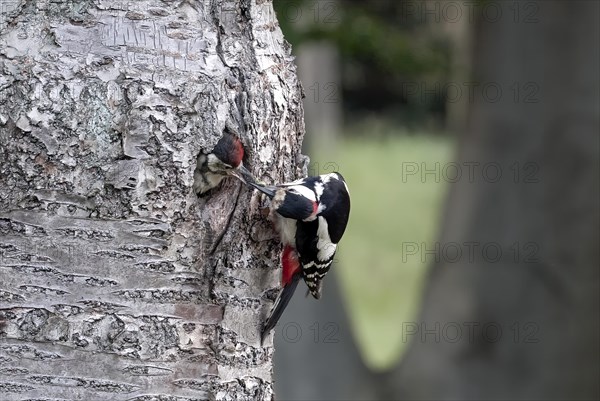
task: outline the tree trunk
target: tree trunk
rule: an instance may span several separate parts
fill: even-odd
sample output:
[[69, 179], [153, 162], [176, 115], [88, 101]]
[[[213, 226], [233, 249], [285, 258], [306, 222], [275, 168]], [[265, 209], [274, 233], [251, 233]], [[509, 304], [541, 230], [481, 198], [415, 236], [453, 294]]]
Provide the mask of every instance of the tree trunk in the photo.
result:
[[238, 1], [136, 1], [99, 0], [59, 2], [45, 1], [4, 3], [0, 20], [0, 339], [0, 389], [4, 400], [31, 399], [137, 400], [272, 399], [272, 348], [259, 345], [259, 327], [268, 311], [276, 284], [279, 249], [271, 227], [261, 215], [259, 197], [231, 178], [199, 200], [192, 190], [196, 158], [201, 151], [210, 151], [227, 126], [239, 132], [247, 153], [245, 164], [266, 182], [289, 180], [306, 172], [300, 149], [304, 131], [300, 88], [288, 44], [283, 38], [270, 2]]
[[[538, 2], [494, 2], [502, 11], [503, 18], [481, 22], [477, 32], [474, 59], [475, 80], [504, 89], [499, 99], [494, 91], [477, 99], [472, 107], [469, 130], [462, 140], [460, 156], [464, 174], [451, 190], [439, 246], [453, 245], [453, 253], [441, 257], [431, 273], [420, 321], [413, 323], [402, 335], [412, 343], [393, 379], [394, 397], [413, 399], [598, 399], [599, 355], [599, 230], [599, 109], [599, 3], [587, 1], [546, 1]], [[474, 168], [469, 176], [466, 163]]]

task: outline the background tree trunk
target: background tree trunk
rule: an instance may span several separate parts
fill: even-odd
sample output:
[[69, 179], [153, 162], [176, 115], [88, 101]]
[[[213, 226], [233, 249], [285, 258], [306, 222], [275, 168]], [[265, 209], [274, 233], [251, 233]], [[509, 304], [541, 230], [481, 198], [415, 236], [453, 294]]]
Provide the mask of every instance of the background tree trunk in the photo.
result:
[[259, 198], [231, 178], [202, 200], [192, 192], [193, 172], [199, 151], [212, 149], [227, 125], [238, 131], [247, 150], [247, 164], [266, 182], [289, 180], [307, 171], [300, 149], [303, 132], [301, 92], [287, 42], [283, 38], [270, 2], [239, 1], [135, 1], [100, 0], [60, 2], [47, 1], [2, 3], [0, 47], [0, 390], [3, 400], [29, 399], [142, 400], [243, 399], [271, 399], [273, 392], [271, 375], [272, 347], [260, 347], [258, 329], [269, 308], [277, 278], [279, 248], [269, 224], [260, 215]]
[[[512, 2], [496, 2], [504, 16], [494, 21], [480, 21], [476, 34], [473, 71], [477, 82], [495, 84], [506, 90], [500, 97], [476, 98], [472, 107], [468, 132], [462, 139], [459, 163], [478, 166], [471, 180], [465, 167], [460, 182], [454, 184], [449, 198], [439, 246], [454, 244], [464, 250], [461, 257], [447, 256], [434, 266], [425, 296], [420, 322], [402, 334], [411, 340], [411, 346], [391, 381], [394, 397], [417, 399], [598, 399], [599, 355], [599, 208], [599, 109], [599, 3], [586, 1], [530, 1], [518, 18]], [[483, 169], [487, 164], [493, 167], [486, 173]]]
[[340, 289], [337, 271], [344, 266], [334, 266], [327, 276], [327, 283], [321, 299], [317, 302], [309, 297], [295, 296], [275, 329], [275, 340], [276, 352], [274, 357], [275, 387], [278, 399], [289, 401], [315, 401], [326, 400], [330, 401], [369, 400], [377, 399], [381, 386], [385, 384], [380, 375], [372, 372], [364, 363], [358, 349]]

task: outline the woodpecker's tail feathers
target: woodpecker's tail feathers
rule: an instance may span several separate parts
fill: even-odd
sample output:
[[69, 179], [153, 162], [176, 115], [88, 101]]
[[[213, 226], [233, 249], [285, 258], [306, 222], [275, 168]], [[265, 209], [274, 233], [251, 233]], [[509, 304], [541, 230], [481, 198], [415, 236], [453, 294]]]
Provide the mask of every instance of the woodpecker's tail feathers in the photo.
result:
[[261, 345], [263, 344], [264, 340], [268, 334], [275, 326], [285, 310], [295, 291], [299, 281], [302, 276], [301, 272], [297, 272], [292, 278], [288, 285], [282, 289], [278, 296], [263, 328], [261, 334]]
[[305, 296], [306, 297], [312, 296], [316, 299], [319, 300], [321, 296], [321, 287], [319, 286], [320, 287], [316, 290], [307, 289]]

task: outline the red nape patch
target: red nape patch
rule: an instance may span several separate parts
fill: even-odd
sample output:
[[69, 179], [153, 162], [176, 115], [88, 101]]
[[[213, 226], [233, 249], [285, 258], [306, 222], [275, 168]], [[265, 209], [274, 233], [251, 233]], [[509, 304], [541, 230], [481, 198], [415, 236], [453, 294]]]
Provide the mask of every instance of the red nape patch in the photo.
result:
[[300, 265], [297, 253], [293, 247], [288, 245], [284, 247], [282, 255], [282, 268], [283, 266], [282, 274], [282, 286], [284, 287], [290, 283], [294, 274], [300, 270]]
[[318, 208], [318, 204], [317, 202], [313, 202], [313, 211], [312, 213], [313, 215], [317, 213]]
[[233, 157], [235, 161], [234, 162], [233, 166], [236, 167], [241, 163], [244, 155], [244, 149], [242, 144], [239, 138], [235, 137], [234, 143], [235, 145], [235, 149]]
[[229, 133], [225, 133], [217, 143], [212, 152], [218, 159], [234, 168], [238, 167], [242, 161], [244, 154], [244, 149], [240, 139], [236, 135]]

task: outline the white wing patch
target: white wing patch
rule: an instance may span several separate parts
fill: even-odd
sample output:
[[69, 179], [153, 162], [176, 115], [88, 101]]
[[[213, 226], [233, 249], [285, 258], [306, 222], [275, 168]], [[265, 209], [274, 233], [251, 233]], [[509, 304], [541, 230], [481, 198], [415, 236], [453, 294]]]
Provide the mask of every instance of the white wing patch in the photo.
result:
[[319, 222], [318, 227], [317, 234], [319, 239], [317, 245], [318, 250], [317, 257], [319, 261], [327, 261], [332, 258], [336, 251], [337, 245], [332, 243], [328, 232], [328, 226], [327, 222], [325, 218], [319, 215], [318, 222]]
[[327, 184], [331, 179], [332, 178], [336, 178], [333, 173], [328, 173], [330, 174], [325, 174], [320, 176], [320, 178], [323, 184]]
[[296, 190], [299, 194], [308, 199], [314, 202], [316, 202], [316, 198], [315, 193], [309, 188], [305, 186], [301, 185], [295, 185], [288, 188]]
[[341, 180], [339, 174], [334, 172], [335, 173], [331, 173], [325, 174], [320, 176], [322, 182], [325, 184], [332, 180], [333, 179], [337, 180]]
[[280, 184], [278, 185], [281, 187], [289, 187], [298, 185], [302, 185], [305, 179], [303, 178], [301, 178], [294, 181], [286, 183]]
[[321, 182], [316, 182], [315, 185], [315, 191], [317, 198], [317, 202], [319, 202], [317, 211], [316, 213], [317, 215], [321, 213], [326, 209], [326, 205], [320, 202], [320, 199], [324, 191], [324, 184]]
[[324, 191], [324, 184], [320, 182], [316, 182], [315, 185], [315, 192], [317, 196], [317, 199], [320, 199]]
[[344, 185], [347, 193], [349, 194], [348, 186], [347, 185], [345, 181], [341, 179], [340, 175], [337, 173], [331, 173], [320, 176], [323, 183], [328, 183], [331, 179], [335, 179], [342, 182]]

